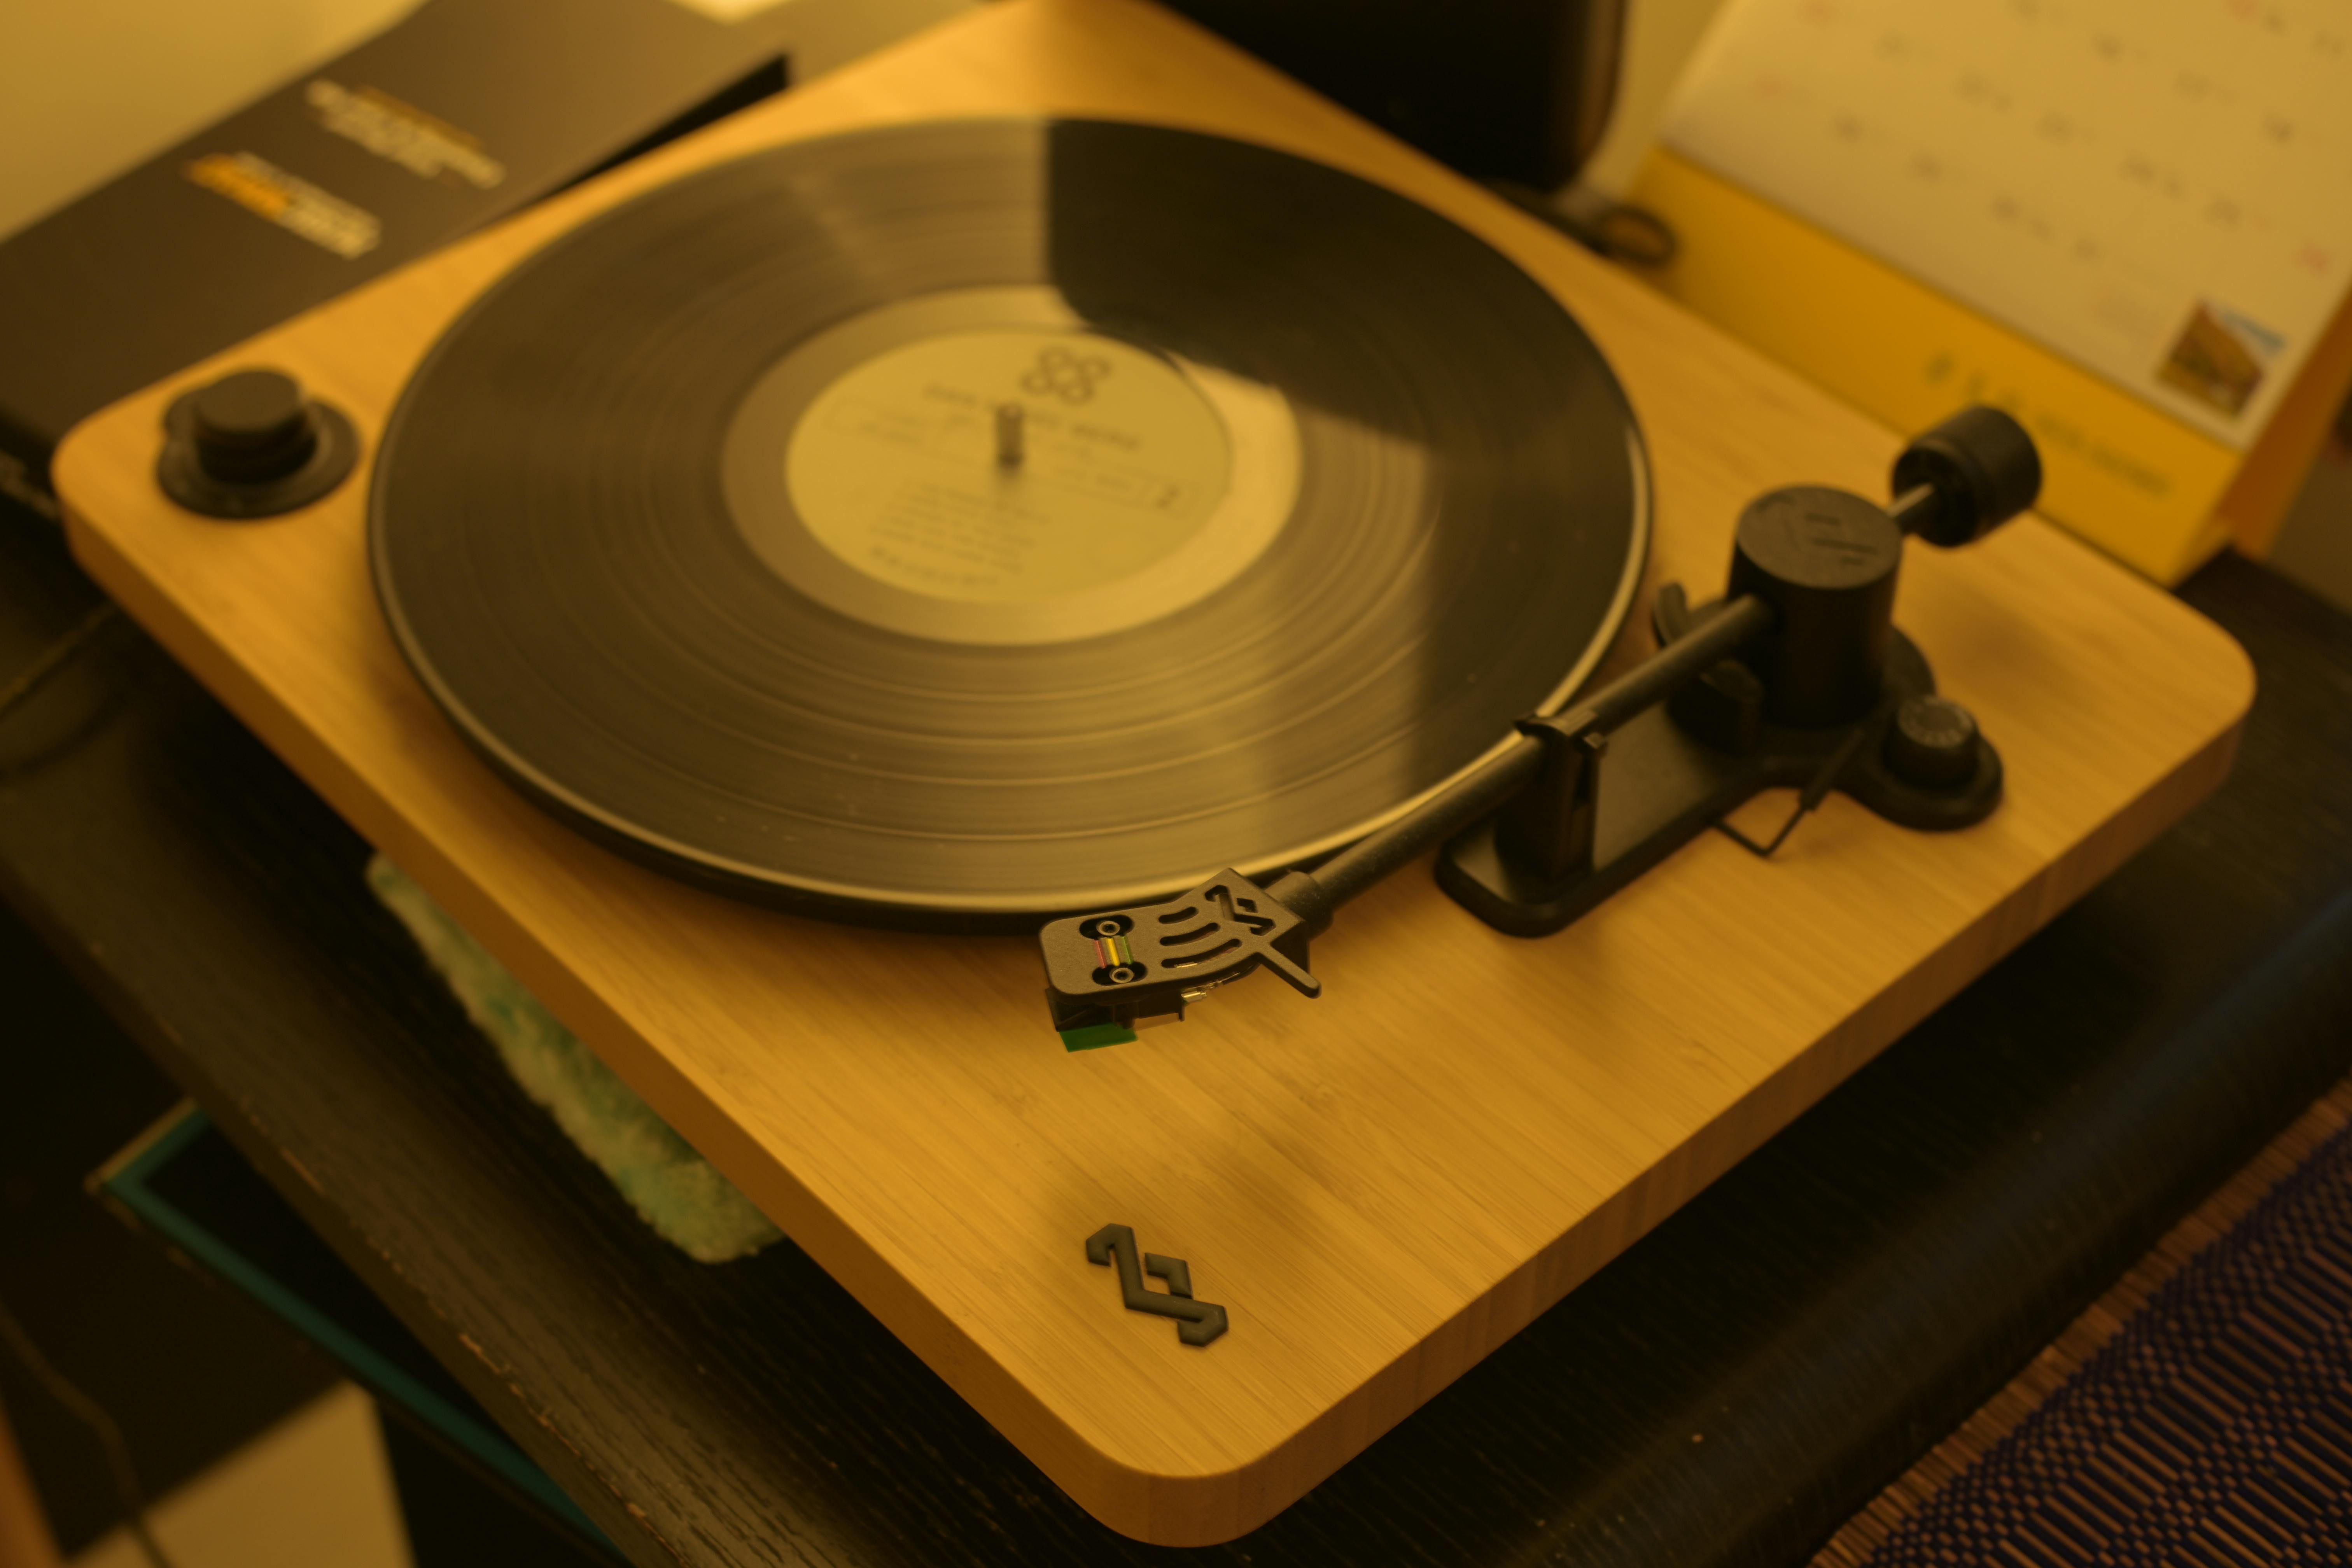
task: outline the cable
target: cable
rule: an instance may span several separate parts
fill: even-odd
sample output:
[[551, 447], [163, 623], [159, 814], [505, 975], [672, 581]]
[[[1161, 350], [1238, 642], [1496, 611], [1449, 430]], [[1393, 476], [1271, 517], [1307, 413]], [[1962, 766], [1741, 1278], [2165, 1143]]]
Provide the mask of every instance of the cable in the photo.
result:
[[96, 1434], [105, 1453], [118, 1499], [126, 1511], [125, 1526], [155, 1568], [174, 1568], [156, 1540], [148, 1521], [144, 1500], [127, 1443], [116, 1423], [104, 1408], [58, 1371], [26, 1332], [4, 1300], [0, 1300], [0, 1335], [26, 1371], [58, 1403]]
[[1563, 207], [1556, 198], [1532, 187], [1504, 179], [1491, 177], [1483, 182], [1487, 188], [1605, 258], [1650, 270], [1663, 269], [1675, 258], [1679, 247], [1676, 234], [1663, 218], [1644, 207], [1604, 199], [1579, 188], [1583, 198], [1574, 209]]
[[121, 612], [110, 599], [93, 607], [71, 628], [50, 644], [32, 663], [4, 687], [0, 687], [0, 719], [4, 717], [53, 675], [68, 658]]

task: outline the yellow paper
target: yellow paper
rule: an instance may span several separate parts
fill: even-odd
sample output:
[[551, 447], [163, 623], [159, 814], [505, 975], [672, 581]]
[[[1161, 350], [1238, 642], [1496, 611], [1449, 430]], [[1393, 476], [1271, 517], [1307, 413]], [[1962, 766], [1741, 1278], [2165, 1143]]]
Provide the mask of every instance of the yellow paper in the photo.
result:
[[1900, 430], [1923, 429], [1970, 403], [1990, 403], [2015, 415], [2036, 438], [2046, 477], [2038, 510], [2147, 576], [2175, 584], [2222, 546], [2229, 531], [2214, 511], [2242, 462], [2229, 447], [1873, 258], [1668, 152], [1659, 151], [1646, 163], [1631, 198], [1662, 216], [1681, 237], [1680, 256], [1662, 279], [1666, 289], [1688, 306]]

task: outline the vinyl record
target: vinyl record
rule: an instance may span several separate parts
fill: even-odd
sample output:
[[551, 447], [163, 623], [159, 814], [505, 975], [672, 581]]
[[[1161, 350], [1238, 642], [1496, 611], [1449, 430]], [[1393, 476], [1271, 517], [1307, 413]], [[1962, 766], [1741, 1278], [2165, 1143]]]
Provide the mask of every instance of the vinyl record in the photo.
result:
[[725, 890], [905, 924], [976, 927], [1160, 895], [1226, 864], [1256, 872], [1314, 857], [1386, 822], [1508, 741], [1515, 718], [1558, 704], [1590, 670], [1623, 617], [1648, 538], [1644, 460], [1624, 398], [1594, 346], [1551, 296], [1482, 240], [1389, 190], [1286, 153], [1202, 134], [1109, 121], [986, 121], [891, 127], [778, 147], [683, 178], [598, 216], [516, 268], [454, 324], [415, 376], [383, 434], [371, 503], [371, 552], [380, 600], [404, 656], [464, 736], [518, 787], [617, 848]]

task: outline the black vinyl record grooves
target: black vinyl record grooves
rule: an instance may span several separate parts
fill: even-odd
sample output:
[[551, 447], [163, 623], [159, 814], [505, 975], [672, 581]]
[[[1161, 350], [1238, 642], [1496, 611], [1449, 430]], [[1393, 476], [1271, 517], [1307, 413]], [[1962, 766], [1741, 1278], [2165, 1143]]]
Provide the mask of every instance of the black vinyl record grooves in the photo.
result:
[[622, 851], [725, 891], [889, 923], [972, 929], [1161, 895], [1228, 864], [1254, 873], [1313, 858], [1388, 821], [1505, 743], [1517, 717], [1559, 704], [1589, 672], [1622, 621], [1647, 545], [1646, 468], [1626, 401], [1595, 347], [1555, 300], [1486, 242], [1381, 186], [1257, 145], [1130, 123], [1009, 120], [914, 124], [785, 145], [690, 175], [604, 213], [520, 265], [453, 325], [414, 377], [383, 436], [370, 510], [374, 583], [396, 642], [431, 694], [477, 751], [537, 801]]

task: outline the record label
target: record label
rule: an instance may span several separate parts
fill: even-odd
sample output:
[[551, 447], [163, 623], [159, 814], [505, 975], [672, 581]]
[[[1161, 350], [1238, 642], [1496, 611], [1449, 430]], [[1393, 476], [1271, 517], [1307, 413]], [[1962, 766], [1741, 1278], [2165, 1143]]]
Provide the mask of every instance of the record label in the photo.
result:
[[1169, 361], [1097, 334], [1002, 330], [942, 335], [889, 352], [852, 370], [821, 393], [800, 421], [786, 455], [787, 495], [815, 539], [852, 566], [902, 589], [968, 603], [1037, 603], [1118, 581], [1166, 558], [1191, 539], [1227, 491], [1230, 447], [1213, 407]]
[[884, 630], [981, 646], [1066, 642], [1121, 631], [1192, 605], [1247, 570], [1270, 545], [1295, 510], [1299, 469], [1298, 428], [1284, 397], [1265, 384], [1091, 329], [1049, 289], [1008, 288], [946, 290], [869, 310], [798, 344], [757, 382], [733, 420], [724, 460], [730, 509], [749, 545], [785, 583], [836, 611]]

